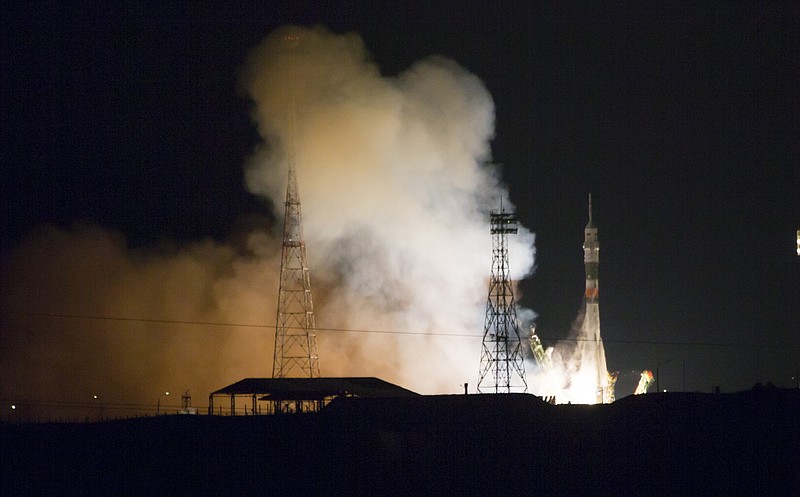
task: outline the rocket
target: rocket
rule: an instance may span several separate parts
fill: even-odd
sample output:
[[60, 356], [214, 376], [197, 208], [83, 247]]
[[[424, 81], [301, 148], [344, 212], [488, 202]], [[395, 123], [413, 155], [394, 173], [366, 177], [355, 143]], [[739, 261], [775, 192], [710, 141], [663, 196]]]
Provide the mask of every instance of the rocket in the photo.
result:
[[599, 250], [598, 231], [593, 222], [592, 217], [592, 211], [591, 192], [589, 198], [588, 211], [589, 219], [584, 231], [584, 241], [583, 245], [584, 253], [584, 261], [586, 277], [584, 303], [591, 304], [589, 303], [597, 304], [599, 295], [598, 277], [599, 261]]

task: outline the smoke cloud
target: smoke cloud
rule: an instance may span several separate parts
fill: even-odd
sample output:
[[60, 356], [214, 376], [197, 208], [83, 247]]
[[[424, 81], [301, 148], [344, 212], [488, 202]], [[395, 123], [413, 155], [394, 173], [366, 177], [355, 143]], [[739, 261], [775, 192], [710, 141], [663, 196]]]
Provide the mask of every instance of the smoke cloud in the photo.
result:
[[[357, 35], [334, 35], [323, 29], [288, 27], [273, 34], [251, 54], [243, 83], [255, 104], [254, 115], [265, 143], [249, 164], [247, 179], [252, 191], [282, 204], [289, 161], [292, 157], [297, 171], [313, 285], [322, 292], [316, 300], [317, 326], [341, 329], [378, 330], [432, 334], [419, 336], [366, 333], [318, 333], [323, 375], [378, 375], [424, 393], [457, 391], [459, 383], [476, 381], [481, 339], [433, 336], [439, 334], [481, 335], [491, 263], [491, 239], [488, 228], [488, 211], [511, 204], [494, 168], [488, 164], [494, 123], [493, 100], [479, 79], [448, 59], [436, 56], [419, 62], [396, 77], [382, 77]], [[513, 278], [525, 276], [533, 265], [533, 235], [524, 228], [509, 242]]]
[[[272, 238], [253, 232], [242, 247], [223, 246], [208, 241], [181, 248], [169, 247], [130, 250], [122, 236], [94, 227], [78, 226], [67, 232], [47, 225], [30, 234], [14, 252], [5, 257], [0, 268], [3, 346], [0, 350], [0, 393], [3, 399], [55, 403], [49, 411], [56, 417], [73, 415], [95, 418], [100, 408], [65, 410], [62, 403], [92, 403], [106, 407], [105, 416], [120, 415], [111, 404], [135, 404], [130, 408], [117, 407], [127, 414], [151, 414], [160, 393], [171, 390], [172, 398], [163, 400], [161, 405], [178, 405], [182, 393], [188, 389], [196, 405], [204, 405], [207, 394], [246, 373], [261, 374], [272, 366], [267, 354], [269, 328], [219, 326], [220, 323], [259, 324], [274, 323], [275, 304], [265, 296], [275, 294], [277, 246]], [[37, 416], [35, 404], [20, 416]]]
[[[494, 117], [493, 100], [479, 79], [451, 60], [439, 56], [422, 60], [397, 76], [382, 76], [357, 34], [336, 35], [322, 28], [287, 27], [276, 31], [250, 53], [241, 83], [254, 104], [253, 118], [264, 141], [244, 166], [248, 188], [274, 205], [280, 220], [289, 162], [294, 160], [297, 172], [316, 313], [322, 375], [377, 376], [422, 393], [459, 392], [464, 381], [476, 384], [492, 250], [487, 214], [501, 205], [513, 210], [496, 168], [490, 164]], [[46, 226], [30, 234], [18, 248], [3, 258], [1, 292], [3, 343], [0, 360], [2, 398], [75, 399], [98, 395], [109, 401], [153, 405], [162, 389], [176, 394], [190, 388], [197, 405], [204, 405], [209, 392], [241, 378], [270, 375], [280, 260], [280, 225], [271, 232], [252, 232], [240, 244], [197, 243], [180, 247], [129, 249], [121, 235], [85, 225], [66, 231]], [[509, 238], [512, 279], [520, 279], [532, 270], [534, 257], [534, 235], [522, 226], [518, 234]]]

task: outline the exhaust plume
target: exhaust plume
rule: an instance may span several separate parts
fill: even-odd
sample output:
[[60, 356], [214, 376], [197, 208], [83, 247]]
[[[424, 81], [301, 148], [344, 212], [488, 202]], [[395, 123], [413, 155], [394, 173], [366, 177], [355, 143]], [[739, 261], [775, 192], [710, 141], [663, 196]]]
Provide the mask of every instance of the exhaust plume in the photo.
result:
[[598, 398], [598, 387], [607, 388], [611, 385], [608, 375], [604, 347], [599, 335], [600, 325], [598, 309], [582, 308], [572, 326], [569, 340], [559, 342], [545, 351], [549, 359], [543, 364], [539, 363], [531, 369], [528, 378], [530, 392], [544, 397], [551, 398], [558, 404], [593, 404], [601, 402]]

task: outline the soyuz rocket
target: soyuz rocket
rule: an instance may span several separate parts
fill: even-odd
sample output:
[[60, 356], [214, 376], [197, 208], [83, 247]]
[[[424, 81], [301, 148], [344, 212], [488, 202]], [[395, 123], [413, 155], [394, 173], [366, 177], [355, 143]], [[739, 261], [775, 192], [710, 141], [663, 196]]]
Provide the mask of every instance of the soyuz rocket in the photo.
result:
[[598, 279], [599, 261], [599, 250], [598, 231], [593, 222], [592, 217], [592, 211], [591, 194], [590, 192], [588, 208], [589, 219], [584, 231], [584, 241], [583, 245], [584, 253], [584, 261], [586, 277], [584, 298], [586, 304], [597, 304], [599, 295]]
[[600, 336], [599, 291], [598, 273], [599, 267], [599, 251], [598, 230], [593, 222], [592, 211], [591, 194], [589, 194], [589, 202], [588, 207], [589, 219], [584, 231], [584, 261], [586, 277], [584, 298], [585, 310], [583, 330], [589, 340], [584, 346], [591, 348], [590, 356], [594, 356], [594, 365], [596, 369], [596, 403], [602, 403], [613, 402], [613, 386], [612, 379], [607, 370], [604, 347]]

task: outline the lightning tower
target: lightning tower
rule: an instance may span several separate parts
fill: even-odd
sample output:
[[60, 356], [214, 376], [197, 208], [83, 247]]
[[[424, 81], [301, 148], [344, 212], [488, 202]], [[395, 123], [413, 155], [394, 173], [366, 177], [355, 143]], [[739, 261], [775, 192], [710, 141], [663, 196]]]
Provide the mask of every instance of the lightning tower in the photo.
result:
[[305, 245], [302, 232], [301, 209], [293, 155], [290, 151], [290, 164], [286, 194], [279, 295], [276, 324], [272, 378], [299, 377], [307, 377], [312, 378], [320, 376], [310, 278]]
[[515, 214], [502, 211], [492, 211], [490, 217], [493, 251], [492, 271], [485, 318], [480, 367], [480, 377], [477, 388], [480, 393], [496, 393], [527, 392], [527, 384], [525, 376], [519, 325], [517, 319], [516, 306], [509, 274], [507, 235], [517, 233], [517, 220]]

